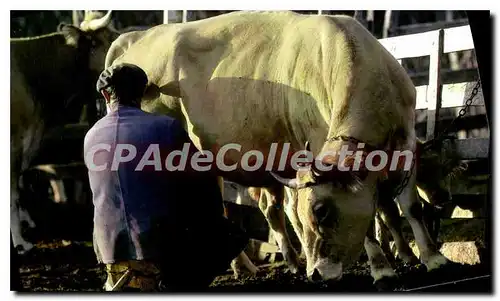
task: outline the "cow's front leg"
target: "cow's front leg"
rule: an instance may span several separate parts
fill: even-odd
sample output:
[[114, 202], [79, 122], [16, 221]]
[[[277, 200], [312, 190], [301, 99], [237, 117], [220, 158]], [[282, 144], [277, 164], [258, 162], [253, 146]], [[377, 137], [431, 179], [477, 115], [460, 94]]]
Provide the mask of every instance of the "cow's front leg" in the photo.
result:
[[368, 257], [368, 262], [370, 266], [371, 274], [374, 280], [374, 283], [379, 283], [382, 281], [393, 279], [397, 277], [395, 272], [384, 253], [378, 242], [375, 238], [374, 233], [374, 222], [373, 220], [367, 232], [364, 243], [365, 250]]
[[300, 243], [300, 253], [299, 258], [306, 260], [306, 256], [305, 251], [303, 247], [303, 227], [301, 223], [297, 213], [298, 203], [298, 198], [297, 191], [291, 188], [285, 187], [286, 198], [285, 207], [285, 211], [286, 215], [290, 221], [291, 224]]
[[432, 240], [428, 231], [423, 222], [423, 211], [421, 203], [419, 201], [416, 183], [416, 174], [414, 171], [407, 185], [398, 198], [399, 203], [404, 215], [408, 221], [412, 229], [420, 254], [420, 259], [426, 266], [428, 271], [441, 267], [449, 262], [438, 250], [435, 244]]
[[289, 270], [294, 274], [298, 272], [298, 257], [296, 252], [292, 245], [286, 230], [285, 216], [283, 207], [284, 195], [283, 187], [278, 187], [274, 188], [262, 188], [259, 200], [259, 208], [263, 213], [270, 227], [278, 245], [287, 263]]
[[378, 212], [377, 213], [375, 217], [375, 236], [381, 247], [381, 248], [389, 261], [393, 266], [394, 267], [395, 265], [393, 253], [391, 252], [390, 243], [390, 231], [387, 226], [383, 221]]
[[411, 249], [408, 243], [404, 238], [402, 232], [401, 218], [396, 204], [391, 198], [389, 193], [388, 195], [386, 190], [380, 189], [379, 192], [380, 197], [378, 207], [378, 213], [383, 222], [388, 228], [393, 238], [397, 251], [397, 255], [404, 263], [413, 265], [419, 263], [419, 261]]

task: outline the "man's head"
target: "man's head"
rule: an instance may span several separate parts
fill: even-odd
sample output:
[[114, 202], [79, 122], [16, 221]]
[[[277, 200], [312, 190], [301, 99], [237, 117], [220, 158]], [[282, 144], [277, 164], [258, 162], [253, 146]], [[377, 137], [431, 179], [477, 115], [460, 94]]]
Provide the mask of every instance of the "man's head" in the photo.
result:
[[138, 66], [131, 64], [119, 64], [111, 66], [103, 71], [100, 75], [96, 85], [96, 90], [104, 96], [108, 105], [119, 104], [131, 106], [140, 107], [141, 100], [148, 82], [147, 74]]

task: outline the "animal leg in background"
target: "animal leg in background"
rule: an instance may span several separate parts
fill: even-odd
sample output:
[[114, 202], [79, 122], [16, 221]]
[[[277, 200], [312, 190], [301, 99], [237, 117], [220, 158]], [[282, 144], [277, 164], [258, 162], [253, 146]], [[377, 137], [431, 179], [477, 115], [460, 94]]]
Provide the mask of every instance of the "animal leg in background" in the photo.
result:
[[246, 253], [243, 250], [231, 263], [231, 267], [233, 271], [234, 279], [238, 279], [243, 272], [243, 268], [244, 268], [252, 275], [256, 275], [259, 270], [248, 257]]
[[374, 233], [374, 226], [375, 220], [373, 220], [367, 232], [364, 243], [365, 250], [368, 257], [368, 262], [370, 266], [371, 274], [375, 283], [385, 277], [392, 278], [397, 276], [394, 270], [391, 266], [388, 260], [378, 242], [375, 238]]
[[261, 191], [259, 201], [259, 208], [263, 213], [270, 227], [282, 254], [286, 261], [289, 269], [294, 274], [298, 272], [298, 256], [287, 233], [286, 228], [285, 217], [283, 205], [284, 201], [284, 190], [283, 185], [271, 188], [262, 188]]
[[[248, 257], [244, 250], [236, 257], [236, 258], [232, 260], [230, 265], [232, 270], [233, 270], [234, 278], [238, 279], [244, 269], [254, 275], [258, 272], [258, 268], [256, 267]], [[217, 177], [217, 181], [221, 192], [222, 199], [224, 199], [224, 181], [222, 177]], [[224, 214], [226, 218], [229, 218], [227, 210], [224, 205]]]
[[[402, 232], [402, 226], [401, 219], [397, 205], [391, 198], [390, 191], [382, 188], [379, 188], [379, 200], [377, 212], [377, 215], [379, 215], [380, 221], [382, 223], [387, 227], [391, 234], [393, 238], [395, 246], [397, 250], [397, 255], [399, 259], [408, 264], [416, 264], [419, 262], [418, 260], [409, 246], [408, 242], [404, 238]], [[391, 254], [390, 250], [388, 254]]]
[[422, 205], [419, 200], [416, 183], [416, 173], [413, 172], [406, 187], [398, 198], [398, 202], [404, 215], [408, 221], [414, 234], [415, 240], [419, 250], [420, 255], [420, 259], [426, 266], [428, 271], [436, 269], [448, 263], [448, 259], [439, 252], [435, 244], [432, 240], [428, 231], [424, 224]]
[[[25, 240], [22, 235], [22, 231], [21, 208], [19, 202], [19, 193], [18, 178], [15, 174], [11, 173], [11, 198], [10, 205], [11, 227], [11, 233], [13, 242], [16, 249], [18, 249], [20, 254], [24, 254], [33, 248], [34, 246], [33, 244]], [[30, 226], [35, 226], [33, 222]], [[28, 223], [30, 224], [29, 220], [33, 221], [29, 218]]]

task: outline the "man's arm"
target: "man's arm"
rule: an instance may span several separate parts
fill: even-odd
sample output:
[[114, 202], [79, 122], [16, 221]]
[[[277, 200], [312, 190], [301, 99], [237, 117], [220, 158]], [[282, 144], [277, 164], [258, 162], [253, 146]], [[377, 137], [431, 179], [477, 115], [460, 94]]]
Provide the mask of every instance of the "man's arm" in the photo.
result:
[[[186, 150], [186, 154], [182, 154], [186, 159], [185, 169], [172, 172], [182, 192], [186, 205], [193, 203], [194, 207], [187, 209], [192, 212], [193, 218], [199, 218], [203, 219], [223, 215], [223, 201], [217, 181], [217, 175], [215, 167], [215, 162], [212, 163], [212, 169], [208, 171], [200, 171], [193, 168], [191, 161], [192, 157], [198, 150], [178, 120], [174, 120], [170, 125], [171, 141], [173, 150]], [[180, 158], [176, 156], [172, 163], [173, 166], [178, 166]], [[189, 146], [187, 149], [183, 147], [186, 142]], [[204, 166], [208, 163], [202, 163], [201, 166]]]
[[[216, 168], [215, 159], [210, 163], [203, 163], [198, 162], [198, 166], [205, 167], [209, 164], [211, 165], [210, 170], [206, 171], [202, 171], [198, 170], [193, 166], [192, 162], [192, 158], [194, 154], [199, 152], [195, 145], [192, 141], [187, 133], [182, 126], [180, 121], [174, 120], [171, 124], [171, 131], [173, 140], [174, 150], [185, 150], [184, 145], [188, 144], [189, 146], [185, 155], [186, 159], [185, 172], [188, 174], [193, 174], [191, 173], [209, 175], [213, 177], [217, 177], [217, 172]], [[178, 155], [173, 162], [174, 166], [178, 165], [180, 159]], [[200, 157], [204, 159], [204, 156]]]

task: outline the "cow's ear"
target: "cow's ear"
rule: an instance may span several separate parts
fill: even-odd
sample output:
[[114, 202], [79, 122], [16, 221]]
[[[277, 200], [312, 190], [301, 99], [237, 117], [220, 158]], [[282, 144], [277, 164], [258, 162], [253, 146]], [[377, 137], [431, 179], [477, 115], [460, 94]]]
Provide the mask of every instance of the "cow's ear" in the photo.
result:
[[67, 45], [71, 45], [77, 47], [81, 36], [83, 33], [79, 28], [72, 25], [66, 24], [60, 24], [58, 27], [58, 31], [62, 33], [64, 36], [66, 40]]

